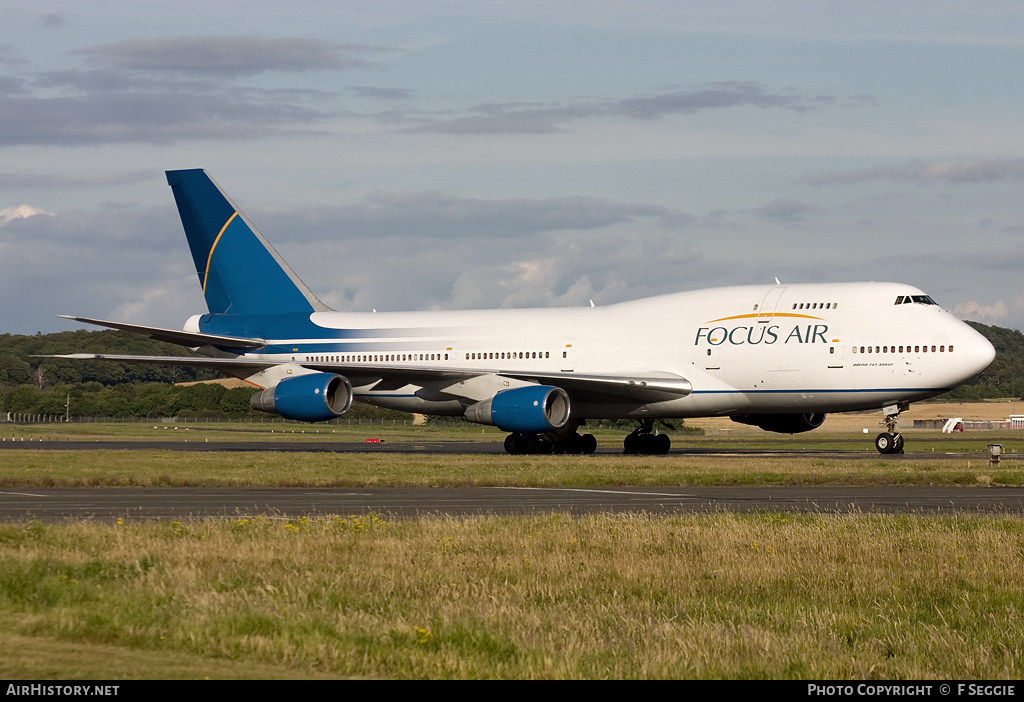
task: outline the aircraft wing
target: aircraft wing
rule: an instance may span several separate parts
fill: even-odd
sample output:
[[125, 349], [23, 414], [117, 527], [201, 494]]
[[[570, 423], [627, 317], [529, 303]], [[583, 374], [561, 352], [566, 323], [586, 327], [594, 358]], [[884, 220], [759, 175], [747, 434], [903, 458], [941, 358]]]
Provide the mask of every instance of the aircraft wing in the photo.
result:
[[304, 367], [325, 372], [334, 372], [344, 375], [358, 385], [381, 381], [390, 383], [401, 382], [420, 384], [440, 380], [452, 380], [488, 375], [531, 381], [563, 388], [571, 393], [584, 393], [655, 401], [688, 396], [692, 391], [692, 384], [685, 378], [674, 373], [649, 371], [635, 374], [613, 375], [590, 375], [573, 372], [549, 373], [512, 372], [493, 369], [437, 367], [373, 366], [326, 362], [311, 363], [303, 362]]
[[66, 315], [57, 315], [63, 318], [81, 322], [144, 335], [154, 339], [188, 347], [198, 347], [206, 345], [221, 347], [252, 350], [266, 346], [266, 342], [261, 339], [225, 336], [165, 329]]
[[353, 380], [371, 382], [375, 380], [394, 381], [404, 380], [412, 383], [490, 375], [536, 382], [561, 387], [567, 390], [587, 391], [641, 397], [657, 394], [681, 397], [691, 394], [693, 388], [690, 382], [682, 376], [668, 372], [646, 371], [635, 374], [609, 375], [591, 375], [572, 372], [546, 373], [516, 372], [493, 369], [426, 366], [358, 365], [334, 362], [300, 362], [302, 366], [319, 371], [339, 373]]
[[672, 373], [648, 371], [639, 374], [621, 375], [589, 375], [573, 373], [514, 373], [504, 372], [498, 374], [524, 380], [535, 380], [541, 383], [560, 387], [570, 392], [581, 392], [649, 400], [665, 400], [667, 395], [676, 398], [685, 397], [693, 391], [692, 385], [686, 378]]
[[[582, 393], [654, 401], [687, 396], [692, 392], [692, 384], [683, 377], [673, 373], [649, 371], [637, 374], [619, 375], [588, 375], [571, 372], [555, 373], [532, 373], [460, 368], [373, 366], [326, 362], [302, 362], [297, 364], [315, 371], [338, 373], [347, 377], [357, 386], [376, 382], [422, 384], [442, 380], [455, 380], [485, 375], [511, 378], [558, 386], [572, 393]], [[138, 363], [211, 369], [242, 378], [287, 362], [278, 360], [263, 360], [246, 357], [227, 358], [160, 356], [144, 356], [77, 353], [44, 356], [50, 358]]]

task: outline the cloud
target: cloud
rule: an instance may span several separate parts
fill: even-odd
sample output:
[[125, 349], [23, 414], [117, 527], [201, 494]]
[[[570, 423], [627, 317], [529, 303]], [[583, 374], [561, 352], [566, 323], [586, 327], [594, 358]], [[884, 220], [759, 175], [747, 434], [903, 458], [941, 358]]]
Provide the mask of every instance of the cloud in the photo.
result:
[[755, 216], [785, 222], [793, 222], [802, 221], [807, 214], [815, 212], [818, 208], [805, 203], [790, 199], [782, 198], [773, 201], [751, 211]]
[[0, 65], [15, 66], [23, 65], [28, 62], [24, 59], [18, 58], [12, 55], [11, 48], [12, 47], [0, 45]]
[[[247, 140], [287, 134], [310, 133], [313, 126], [339, 115], [339, 91], [329, 92], [294, 86], [294, 80], [284, 88], [245, 85], [236, 81], [269, 72], [341, 71], [373, 65], [366, 57], [394, 50], [385, 47], [334, 43], [315, 39], [189, 36], [148, 39], [137, 39], [79, 49], [70, 53], [93, 67], [0, 77], [0, 146], [25, 145], [91, 145], [115, 143], [144, 143], [167, 144], [187, 139]], [[379, 91], [375, 97], [401, 97], [401, 91]], [[0, 61], [6, 60], [0, 49]]]
[[721, 227], [720, 214], [707, 219], [660, 206], [584, 197], [485, 199], [461, 198], [434, 191], [413, 193], [379, 193], [349, 206], [262, 205], [245, 208], [248, 215], [302, 278], [328, 304], [339, 310], [447, 309], [588, 304], [591, 297], [600, 304], [678, 289], [680, 281], [724, 272], [713, 262], [709, 263], [691, 243], [692, 231], [702, 225]]
[[376, 46], [341, 44], [315, 39], [301, 38], [279, 38], [195, 36], [136, 38], [115, 43], [82, 48], [71, 53], [83, 57], [91, 63], [114, 68], [150, 72], [195, 74], [234, 78], [268, 72], [337, 71], [370, 66], [370, 61], [349, 55], [394, 50]]
[[53, 216], [54, 213], [50, 212], [25, 204], [18, 206], [0, 209], [0, 228], [11, 221], [17, 219], [26, 219], [38, 215], [46, 215]]
[[127, 184], [150, 181], [158, 177], [161, 173], [157, 171], [135, 171], [131, 172], [120, 172], [102, 173], [84, 177], [78, 177], [50, 174], [4, 173], [0, 171], [0, 189], [39, 188], [45, 189], [79, 187], [98, 187]]
[[433, 121], [409, 128], [405, 131], [467, 135], [525, 133], [550, 133], [563, 131], [566, 123], [596, 117], [623, 117], [629, 119], [652, 120], [671, 115], [743, 107], [771, 108], [805, 111], [816, 105], [835, 101], [831, 96], [806, 96], [768, 91], [765, 86], [748, 82], [725, 82], [712, 84], [692, 91], [675, 91], [652, 95], [613, 100], [600, 100], [559, 105], [548, 105], [513, 103], [486, 103], [469, 108], [470, 115]]
[[[114, 213], [98, 210], [63, 210], [52, 216], [35, 216], [13, 219], [0, 228], [0, 299], [23, 301], [23, 304], [5, 306], [2, 316], [5, 331], [20, 333], [63, 328], [67, 325], [54, 319], [55, 314], [82, 314], [110, 318], [119, 306], [144, 301], [168, 307], [171, 311], [143, 321], [177, 327], [191, 312], [202, 310], [202, 300], [193, 263], [184, 242], [174, 205], [169, 204], [156, 208], [140, 208]], [[179, 283], [174, 294], [157, 301], [152, 291], [158, 288], [173, 290], [175, 281]]]
[[[980, 300], [957, 312], [990, 323], [1018, 326], [1022, 312], [1006, 299], [1006, 316], [992, 300], [966, 292], [968, 281], [956, 272], [980, 267], [955, 252], [937, 252], [925, 260], [919, 252], [879, 257], [875, 246], [837, 258], [823, 250], [809, 260], [797, 260], [788, 246], [745, 261], [734, 254], [787, 225], [787, 220], [767, 218], [755, 232], [726, 228], [722, 213], [696, 216], [653, 205], [583, 197], [483, 199], [457, 197], [437, 192], [379, 193], [348, 206], [251, 205], [244, 210], [300, 276], [326, 303], [340, 310], [450, 309], [565, 305], [586, 306], [591, 298], [598, 306], [672, 291], [746, 283], [771, 283], [775, 274], [785, 282], [862, 279], [869, 270], [874, 277], [918, 284], [942, 301]], [[0, 297], [25, 301], [4, 311], [4, 331], [21, 333], [64, 328], [52, 315], [66, 312], [177, 328], [189, 315], [205, 310], [199, 285], [173, 202], [158, 207], [62, 211], [59, 215], [13, 219], [0, 229]], [[989, 270], [991, 280], [1010, 278], [1019, 267]], [[814, 252], [814, 246], [788, 239], [792, 247]], [[779, 204], [777, 215], [790, 209]]]
[[40, 26], [47, 28], [54, 28], [64, 26], [70, 23], [68, 21], [63, 15], [53, 13], [40, 16], [37, 20], [36, 23]]
[[351, 89], [357, 96], [370, 99], [391, 100], [403, 100], [412, 98], [416, 93], [412, 90], [396, 88], [386, 88], [367, 86], [353, 86]]
[[1006, 319], [1009, 313], [1009, 307], [1004, 301], [998, 301], [990, 305], [984, 305], [972, 300], [970, 301], [958, 304], [952, 310], [954, 314], [962, 319], [966, 319], [987, 324], [995, 324]]
[[184, 86], [171, 83], [139, 89], [128, 86], [90, 89], [69, 97], [14, 96], [0, 99], [0, 146], [29, 144], [42, 145], [76, 145], [143, 142], [167, 144], [184, 139], [253, 139], [287, 132], [296, 127], [307, 126], [328, 118], [327, 113], [298, 104], [295, 93], [219, 86]]
[[955, 184], [971, 184], [1024, 179], [1024, 159], [988, 159], [963, 162], [938, 162], [930, 163], [915, 161], [900, 164], [886, 165], [851, 171], [822, 170], [802, 177], [796, 182], [808, 185], [847, 185], [882, 179], [920, 184], [938, 183]]
[[28, 92], [25, 86], [25, 82], [21, 79], [8, 76], [0, 76], [0, 96], [7, 95], [14, 95], [25, 94]]
[[531, 236], [541, 233], [571, 230], [592, 230], [649, 219], [667, 228], [684, 227], [696, 221], [694, 216], [661, 206], [638, 203], [626, 203], [587, 197], [559, 197], [536, 200], [524, 199], [490, 199], [460, 198], [435, 191], [412, 193], [378, 193], [357, 204], [342, 206], [322, 206], [266, 205], [253, 207], [249, 213], [257, 222], [265, 222], [267, 230], [321, 232], [332, 232], [335, 237], [380, 237], [389, 236], [447, 238], [511, 236]]

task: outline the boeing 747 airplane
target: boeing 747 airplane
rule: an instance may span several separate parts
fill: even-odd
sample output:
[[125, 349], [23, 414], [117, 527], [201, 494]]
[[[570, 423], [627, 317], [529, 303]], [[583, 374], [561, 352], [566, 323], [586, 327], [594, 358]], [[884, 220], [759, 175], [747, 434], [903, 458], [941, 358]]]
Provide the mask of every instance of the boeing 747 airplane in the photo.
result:
[[728, 287], [676, 293], [599, 307], [362, 313], [334, 311], [316, 297], [204, 169], [167, 172], [209, 312], [191, 317], [180, 331], [78, 317], [69, 319], [145, 335], [198, 350], [206, 358], [73, 354], [60, 357], [206, 367], [244, 380], [256, 388], [251, 407], [295, 420], [318, 422], [344, 415], [354, 400], [407, 412], [461, 417], [509, 432], [504, 445], [509, 453], [593, 453], [596, 438], [578, 431], [589, 419], [634, 419], [639, 425], [624, 441], [624, 453], [667, 453], [671, 440], [654, 427], [658, 419], [722, 416], [772, 432], [797, 433], [819, 428], [828, 412], [881, 409], [888, 427], [875, 441], [881, 453], [903, 452], [897, 417], [911, 402], [944, 393], [973, 378], [994, 360], [995, 349], [983, 336], [944, 310], [920, 289], [900, 283], [782, 284]]

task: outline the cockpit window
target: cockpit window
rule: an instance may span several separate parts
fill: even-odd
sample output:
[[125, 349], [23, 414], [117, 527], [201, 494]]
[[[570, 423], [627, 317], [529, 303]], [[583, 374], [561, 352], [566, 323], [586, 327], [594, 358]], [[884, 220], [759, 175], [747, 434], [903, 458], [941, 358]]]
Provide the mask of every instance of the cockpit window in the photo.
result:
[[894, 305], [917, 303], [917, 304], [936, 305], [938, 304], [928, 295], [915, 295], [909, 296], [898, 296]]

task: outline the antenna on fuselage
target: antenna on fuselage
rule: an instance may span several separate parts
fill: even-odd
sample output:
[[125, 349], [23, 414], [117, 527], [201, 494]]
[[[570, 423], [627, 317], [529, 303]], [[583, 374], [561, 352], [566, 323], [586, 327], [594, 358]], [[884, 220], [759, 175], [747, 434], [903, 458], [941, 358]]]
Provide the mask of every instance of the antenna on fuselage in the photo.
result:
[[774, 279], [777, 287], [782, 285], [778, 277], [774, 277]]

